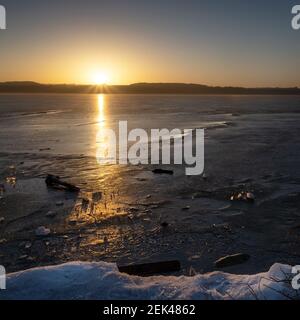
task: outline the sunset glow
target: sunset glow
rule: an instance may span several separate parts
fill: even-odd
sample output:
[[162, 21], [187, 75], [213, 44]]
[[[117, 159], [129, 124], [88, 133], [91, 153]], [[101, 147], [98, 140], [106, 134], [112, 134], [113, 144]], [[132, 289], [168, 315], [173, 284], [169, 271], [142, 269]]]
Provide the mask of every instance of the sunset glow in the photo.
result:
[[96, 85], [101, 85], [108, 84], [109, 82], [109, 78], [107, 74], [108, 73], [102, 72], [100, 72], [96, 71], [98, 72], [94, 72], [92, 76], [92, 83]]

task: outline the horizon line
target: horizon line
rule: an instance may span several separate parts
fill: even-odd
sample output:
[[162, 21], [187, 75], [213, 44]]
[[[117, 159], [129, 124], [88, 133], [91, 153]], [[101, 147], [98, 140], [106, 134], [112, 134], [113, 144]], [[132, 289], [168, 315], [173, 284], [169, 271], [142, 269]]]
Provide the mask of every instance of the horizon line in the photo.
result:
[[10, 80], [8, 81], [0, 81], [0, 85], [7, 84], [33, 84], [45, 86], [76, 86], [99, 87], [113, 87], [140, 85], [190, 85], [206, 87], [213, 88], [228, 88], [251, 89], [299, 89], [299, 85], [293, 86], [252, 86], [230, 85], [212, 85], [200, 83], [190, 82], [149, 82], [143, 81], [125, 84], [113, 84], [105, 83], [101, 84], [83, 83], [71, 83], [63, 82], [51, 83], [47, 83], [29, 80]]

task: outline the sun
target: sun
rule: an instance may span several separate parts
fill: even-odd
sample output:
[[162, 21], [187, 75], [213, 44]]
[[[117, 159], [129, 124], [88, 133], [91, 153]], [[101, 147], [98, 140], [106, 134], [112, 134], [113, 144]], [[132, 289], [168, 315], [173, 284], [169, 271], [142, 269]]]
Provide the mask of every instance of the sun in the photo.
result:
[[102, 72], [94, 72], [94, 74], [92, 76], [92, 80], [95, 85], [103, 85], [108, 83], [109, 82], [109, 78], [107, 74], [108, 73]]

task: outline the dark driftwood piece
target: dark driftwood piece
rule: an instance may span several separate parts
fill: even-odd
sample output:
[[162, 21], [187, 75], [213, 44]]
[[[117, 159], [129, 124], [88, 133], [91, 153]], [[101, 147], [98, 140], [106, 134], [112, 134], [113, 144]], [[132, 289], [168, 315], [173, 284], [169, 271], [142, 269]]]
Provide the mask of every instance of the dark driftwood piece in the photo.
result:
[[68, 191], [73, 192], [79, 192], [80, 190], [80, 188], [67, 182], [61, 181], [59, 177], [52, 175], [48, 174], [45, 181], [48, 187], [59, 188], [63, 188]]
[[151, 275], [164, 273], [180, 271], [181, 268], [180, 263], [177, 259], [173, 261], [166, 261], [150, 263], [132, 265], [124, 266], [118, 266], [119, 271], [123, 273], [126, 273], [130, 275], [149, 276]]
[[155, 174], [166, 174], [173, 175], [174, 171], [173, 173], [173, 170], [157, 169], [155, 169], [151, 171]]
[[228, 267], [234, 265], [243, 263], [249, 260], [250, 259], [250, 255], [242, 253], [238, 253], [238, 254], [231, 255], [221, 258], [215, 262], [215, 267], [218, 268]]

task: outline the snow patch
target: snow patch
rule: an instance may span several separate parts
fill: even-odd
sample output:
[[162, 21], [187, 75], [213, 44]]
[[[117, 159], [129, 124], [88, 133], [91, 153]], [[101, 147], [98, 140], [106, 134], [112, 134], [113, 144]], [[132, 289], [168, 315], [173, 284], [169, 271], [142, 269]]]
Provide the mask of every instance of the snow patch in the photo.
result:
[[300, 299], [300, 292], [293, 289], [291, 285], [292, 273], [292, 266], [275, 263], [268, 272], [252, 275], [237, 275], [220, 272], [215, 272], [204, 274], [199, 274], [192, 277], [182, 276], [157, 276], [147, 277], [129, 276], [118, 271], [116, 264], [101, 262], [73, 262], [60, 265], [35, 268], [7, 275], [7, 290], [0, 290], [0, 299], [18, 299], [22, 300], [47, 299], [99, 299], [103, 300], [110, 299], [245, 299], [249, 300], [260, 299], [272, 300], [285, 299]]

